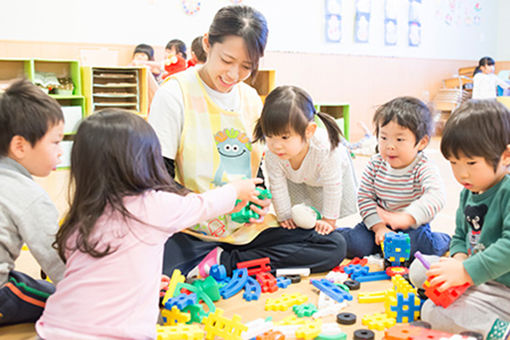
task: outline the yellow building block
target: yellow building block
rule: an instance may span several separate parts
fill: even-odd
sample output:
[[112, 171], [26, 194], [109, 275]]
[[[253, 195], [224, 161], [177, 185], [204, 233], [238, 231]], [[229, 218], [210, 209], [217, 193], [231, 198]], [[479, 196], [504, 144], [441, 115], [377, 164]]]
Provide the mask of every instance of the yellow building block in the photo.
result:
[[375, 291], [377, 292], [359, 293], [358, 294], [358, 302], [361, 303], [371, 303], [384, 302], [386, 294], [387, 291]]
[[157, 340], [172, 340], [176, 339], [193, 340], [200, 340], [204, 339], [205, 332], [197, 325], [177, 324], [173, 326], [166, 326], [156, 325]]
[[362, 324], [368, 327], [369, 329], [373, 330], [373, 329], [382, 331], [395, 325], [396, 323], [396, 319], [388, 316], [384, 313], [375, 313], [373, 314], [368, 314], [363, 316], [362, 319]]
[[173, 306], [171, 310], [166, 309], [162, 309], [161, 314], [163, 318], [164, 322], [164, 325], [174, 325], [182, 323], [185, 323], [189, 321], [191, 317], [189, 313], [184, 313], [179, 310], [177, 306]]
[[299, 293], [295, 293], [291, 294], [284, 293], [280, 297], [275, 299], [273, 298], [268, 298], [265, 303], [265, 310], [280, 311], [284, 311], [288, 310], [291, 306], [304, 303], [308, 300], [307, 296]]
[[274, 324], [279, 325], [303, 325], [307, 323], [308, 322], [307, 319], [303, 318], [299, 318], [295, 315], [291, 315], [287, 317], [276, 323]]
[[206, 334], [205, 339], [212, 340], [217, 336], [221, 337], [225, 339], [234, 340], [242, 340], [241, 333], [249, 329], [248, 327], [241, 323], [241, 317], [235, 314], [232, 319], [228, 319], [223, 316], [223, 310], [217, 307], [215, 313], [210, 313], [207, 317], [202, 320]]
[[180, 269], [175, 269], [172, 274], [168, 288], [168, 289], [165, 294], [162, 302], [163, 306], [164, 306], [169, 299], [173, 297], [174, 293], [175, 290], [178, 283], [183, 283], [185, 282], [185, 278], [181, 273]]
[[321, 319], [317, 319], [311, 322], [308, 322], [303, 325], [296, 330], [296, 337], [301, 338], [306, 340], [310, 340], [316, 338], [322, 331], [322, 321]]

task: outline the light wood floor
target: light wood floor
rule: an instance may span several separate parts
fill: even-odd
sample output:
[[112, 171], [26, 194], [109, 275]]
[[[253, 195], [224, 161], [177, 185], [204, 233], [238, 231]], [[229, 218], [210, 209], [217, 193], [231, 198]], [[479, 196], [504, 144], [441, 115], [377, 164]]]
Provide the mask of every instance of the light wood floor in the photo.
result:
[[[287, 289], [278, 291], [272, 294], [263, 294], [258, 301], [247, 302], [242, 299], [242, 294], [238, 294], [230, 299], [217, 301], [216, 306], [225, 310], [224, 315], [229, 318], [238, 313], [242, 318], [242, 322], [248, 322], [258, 318], [272, 316], [274, 321], [278, 321], [291, 314], [293, 311], [281, 312], [270, 312], [264, 311], [265, 300], [269, 297], [278, 297], [283, 293], [299, 292], [308, 296], [310, 302], [317, 304], [318, 295], [313, 287], [309, 284], [309, 280], [305, 279], [298, 284], [292, 285]], [[446, 187], [447, 197], [447, 205], [431, 224], [434, 231], [440, 231], [452, 234], [454, 230], [455, 213], [461, 188], [454, 178], [448, 162], [442, 156], [439, 150], [439, 138], [433, 138], [427, 150], [427, 154], [437, 164]], [[68, 175], [66, 171], [57, 171], [47, 178], [36, 180], [47, 190], [62, 214], [67, 207], [66, 200], [67, 193], [66, 188]], [[357, 329], [366, 327], [361, 325], [361, 317], [365, 314], [385, 311], [382, 303], [372, 304], [357, 304], [357, 291], [353, 292], [354, 299], [344, 311], [355, 313], [358, 317], [356, 324], [351, 326], [340, 326], [348, 335], [348, 339], [352, 339], [352, 332]], [[0, 328], [0, 340], [7, 339], [33, 339], [35, 335], [32, 323]], [[24, 251], [16, 263], [16, 269], [24, 272], [35, 277], [39, 276], [39, 267], [28, 251]], [[366, 292], [385, 290], [391, 286], [389, 281], [363, 283], [361, 291]], [[369, 158], [357, 156], [354, 160], [354, 165], [359, 179]], [[360, 221], [359, 216], [351, 216], [338, 221], [337, 226], [353, 226]], [[335, 316], [323, 318], [323, 322], [335, 322]], [[383, 332], [376, 332], [376, 339], [382, 339]], [[319, 278], [324, 275], [314, 275], [314, 278]]]

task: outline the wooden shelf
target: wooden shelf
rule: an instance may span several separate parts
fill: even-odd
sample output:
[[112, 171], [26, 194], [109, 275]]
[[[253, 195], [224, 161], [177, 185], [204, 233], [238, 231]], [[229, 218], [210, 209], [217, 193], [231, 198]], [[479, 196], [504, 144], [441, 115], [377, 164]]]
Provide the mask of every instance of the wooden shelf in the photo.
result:
[[83, 86], [86, 99], [86, 110], [87, 114], [91, 114], [95, 111], [106, 108], [113, 108], [126, 109], [135, 112], [146, 117], [148, 109], [147, 74], [145, 67], [92, 67], [88, 66], [82, 68]]
[[350, 103], [338, 102], [336, 103], [316, 103], [315, 107], [317, 112], [321, 112], [326, 113], [333, 117], [333, 118], [337, 120], [339, 119], [343, 119], [343, 128], [342, 130], [345, 138], [349, 141], [350, 129]]
[[255, 79], [251, 76], [244, 82], [256, 89], [263, 102], [267, 96], [275, 87], [275, 70], [258, 70]]

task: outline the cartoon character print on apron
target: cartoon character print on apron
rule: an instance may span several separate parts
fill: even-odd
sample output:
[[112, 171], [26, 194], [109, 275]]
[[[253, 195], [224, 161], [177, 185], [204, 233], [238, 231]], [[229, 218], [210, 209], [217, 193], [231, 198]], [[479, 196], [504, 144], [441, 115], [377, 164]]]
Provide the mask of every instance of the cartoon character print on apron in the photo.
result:
[[[196, 70], [191, 70], [174, 75], [181, 87], [184, 98], [184, 124], [176, 159], [176, 173], [178, 181], [193, 192], [204, 192], [237, 179], [255, 177], [261, 160], [261, 147], [251, 143], [251, 132], [261, 110], [261, 101], [254, 89], [243, 83], [238, 84], [240, 99], [240, 112], [230, 112], [222, 109], [211, 100]], [[247, 232], [238, 233], [242, 225], [231, 220], [230, 215], [224, 215], [201, 223], [189, 228], [186, 232], [203, 239], [235, 243], [246, 243], [250, 241], [267, 226], [244, 228]]]

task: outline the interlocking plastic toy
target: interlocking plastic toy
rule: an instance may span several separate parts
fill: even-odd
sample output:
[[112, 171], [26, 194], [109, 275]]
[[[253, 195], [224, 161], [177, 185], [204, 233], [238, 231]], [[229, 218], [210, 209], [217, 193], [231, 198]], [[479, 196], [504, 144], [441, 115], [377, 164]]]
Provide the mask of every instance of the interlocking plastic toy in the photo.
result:
[[186, 323], [190, 321], [190, 314], [186, 313], [182, 313], [177, 306], [173, 306], [170, 310], [165, 308], [166, 309], [162, 309], [161, 313], [164, 324], [165, 325], [173, 325], [181, 323]]
[[296, 330], [296, 337], [305, 339], [306, 340], [310, 340], [315, 338], [321, 333], [322, 329], [322, 321], [321, 319], [317, 319], [315, 320], [307, 323], [303, 325]]
[[172, 340], [176, 339], [193, 340], [200, 340], [204, 339], [204, 332], [201, 328], [196, 325], [177, 324], [173, 326], [164, 326], [156, 325], [157, 340]]
[[409, 293], [405, 297], [403, 293], [397, 293], [394, 295], [389, 295], [385, 302], [385, 306], [386, 314], [391, 317], [395, 318], [397, 322], [411, 322], [417, 320], [420, 315], [420, 312], [422, 300], [418, 296], [413, 293]]
[[323, 292], [334, 300], [340, 303], [345, 300], [351, 301], [353, 298], [351, 294], [343, 290], [337, 286], [326, 279], [322, 279], [318, 280], [313, 279], [309, 282], [321, 291]]
[[388, 317], [385, 313], [375, 313], [373, 314], [368, 314], [363, 316], [362, 319], [362, 324], [366, 326], [370, 329], [381, 330], [381, 331], [393, 326], [397, 323], [395, 318]]
[[454, 334], [414, 326], [406, 324], [400, 324], [392, 327], [386, 330], [384, 340], [432, 340], [449, 339], [466, 340], [470, 338], [464, 336], [454, 336]]
[[285, 338], [284, 334], [279, 331], [276, 331], [270, 330], [258, 336], [257, 335], [256, 340], [281, 340], [285, 339]]
[[302, 304], [308, 300], [308, 296], [298, 293], [288, 294], [284, 293], [278, 298], [268, 298], [265, 303], [265, 310], [281, 311], [285, 311], [292, 306], [298, 304]]
[[286, 288], [291, 284], [291, 280], [288, 278], [281, 276], [276, 278], [277, 282], [277, 287], [282, 288]]
[[[356, 281], [361, 282], [377, 281], [390, 279], [389, 278], [391, 277], [385, 272], [387, 271], [379, 271], [375, 272], [365, 272], [367, 273], [360, 272], [351, 274], [351, 278]], [[369, 267], [365, 267], [363, 268], [367, 268]]]
[[225, 339], [240, 340], [242, 339], [241, 334], [242, 332], [247, 330], [249, 328], [241, 323], [241, 318], [239, 315], [235, 314], [232, 319], [228, 319], [223, 316], [223, 309], [217, 308], [215, 313], [210, 313], [207, 317], [203, 319], [204, 327], [206, 334], [205, 339], [209, 340], [213, 340], [217, 335]]
[[278, 288], [276, 279], [272, 274], [268, 272], [263, 272], [265, 273], [258, 273], [256, 276], [256, 280], [260, 283], [262, 292], [274, 292], [279, 289]]
[[268, 272], [272, 269], [271, 268], [268, 264], [270, 263], [270, 259], [268, 257], [262, 258], [261, 258], [253, 260], [241, 262], [238, 262], [236, 266], [239, 269], [243, 268], [247, 268], [248, 270], [248, 275], [251, 276], [255, 275], [262, 272]]
[[399, 266], [403, 263], [410, 258], [410, 238], [408, 234], [400, 232], [396, 233], [392, 232], [386, 234], [382, 247], [384, 255], [384, 258], [388, 260], [391, 264], [391, 266]]
[[[259, 219], [260, 215], [256, 213], [249, 207], [254, 203], [250, 202], [238, 212], [230, 214], [232, 221], [239, 223], [248, 223], [250, 220], [250, 218]], [[255, 188], [259, 193], [258, 198], [262, 200], [265, 199], [271, 199], [272, 195], [268, 189]], [[236, 203], [237, 204], [241, 201], [237, 200]]]
[[245, 285], [248, 277], [248, 273], [246, 267], [241, 269], [235, 269], [233, 273], [231, 281], [226, 285], [220, 289], [220, 293], [223, 298], [227, 299], [238, 293]]
[[180, 310], [182, 310], [189, 305], [196, 304], [197, 302], [197, 295], [193, 293], [188, 295], [186, 294], [180, 294], [175, 297], [170, 298], [164, 305], [166, 309], [171, 310], [175, 305]]
[[254, 279], [252, 277], [248, 277], [246, 283], [244, 287], [245, 292], [243, 294], [243, 298], [247, 301], [258, 300], [260, 296], [261, 292], [261, 287], [259, 283]]
[[297, 316], [301, 318], [305, 316], [311, 316], [318, 311], [315, 305], [310, 303], [311, 304], [305, 304], [295, 305], [291, 308], [296, 315]]
[[163, 307], [168, 300], [169, 299], [174, 296], [174, 294], [176, 287], [178, 283], [183, 283], [185, 282], [185, 278], [181, 273], [180, 269], [175, 269], [172, 273], [172, 274], [168, 288], [162, 301]]

